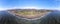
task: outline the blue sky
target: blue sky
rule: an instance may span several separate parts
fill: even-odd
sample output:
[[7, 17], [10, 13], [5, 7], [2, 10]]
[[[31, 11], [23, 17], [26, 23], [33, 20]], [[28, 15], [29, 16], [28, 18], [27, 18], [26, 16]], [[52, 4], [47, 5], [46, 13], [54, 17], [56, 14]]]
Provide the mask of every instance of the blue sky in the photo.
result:
[[5, 8], [3, 9], [7, 8], [11, 8], [18, 7], [20, 8], [23, 7], [21, 8], [26, 7], [32, 7], [43, 8], [58, 8], [59, 10], [60, 6], [59, 8], [60, 4], [60, 0], [0, 0], [0, 9]]

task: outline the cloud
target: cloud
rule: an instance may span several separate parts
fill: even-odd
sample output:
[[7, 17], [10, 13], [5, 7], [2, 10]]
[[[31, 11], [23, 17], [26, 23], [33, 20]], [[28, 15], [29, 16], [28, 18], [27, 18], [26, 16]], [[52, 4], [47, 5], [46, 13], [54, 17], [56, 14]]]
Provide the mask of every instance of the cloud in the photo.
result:
[[0, 8], [0, 11], [12, 9], [13, 8]]
[[54, 10], [60, 10], [60, 7], [56, 8], [46, 8], [38, 7], [40, 8], [36, 7], [14, 7], [12, 8], [0, 8], [0, 11], [12, 9], [43, 9]]
[[4, 8], [0, 8], [0, 11], [7, 10]]

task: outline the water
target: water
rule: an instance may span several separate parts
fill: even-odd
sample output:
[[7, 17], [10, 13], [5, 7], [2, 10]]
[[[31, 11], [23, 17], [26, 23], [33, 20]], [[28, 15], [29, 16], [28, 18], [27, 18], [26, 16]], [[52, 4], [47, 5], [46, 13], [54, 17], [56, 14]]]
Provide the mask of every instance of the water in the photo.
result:
[[[60, 21], [60, 12], [59, 11], [53, 12], [45, 16], [45, 17], [42, 18], [42, 19], [37, 19], [37, 20], [25, 20], [25, 19], [21, 19], [21, 18], [19, 19], [16, 17], [10, 14], [7, 11], [0, 11], [0, 24], [18, 24], [17, 22], [19, 22], [19, 24], [59, 24]], [[16, 20], [16, 19], [18, 19]], [[18, 21], [16, 22], [16, 21]]]

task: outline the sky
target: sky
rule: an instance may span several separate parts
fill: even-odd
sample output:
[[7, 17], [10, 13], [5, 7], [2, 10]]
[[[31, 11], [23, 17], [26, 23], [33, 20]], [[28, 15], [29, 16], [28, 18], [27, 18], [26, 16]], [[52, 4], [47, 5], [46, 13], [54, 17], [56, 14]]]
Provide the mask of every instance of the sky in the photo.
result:
[[0, 0], [0, 10], [7, 9], [13, 8], [11, 9], [16, 8], [23, 8], [21, 9], [26, 8], [30, 8], [33, 9], [31, 8], [35, 9], [33, 8], [39, 9], [43, 8], [44, 9], [60, 9], [60, 0]]

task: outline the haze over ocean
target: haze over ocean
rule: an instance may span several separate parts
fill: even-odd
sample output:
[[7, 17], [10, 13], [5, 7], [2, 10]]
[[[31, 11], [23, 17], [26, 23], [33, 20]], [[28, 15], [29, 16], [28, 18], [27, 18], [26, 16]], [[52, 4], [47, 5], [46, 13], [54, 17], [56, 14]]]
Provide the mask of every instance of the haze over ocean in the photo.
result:
[[30, 8], [34, 8], [38, 9], [42, 8], [47, 9], [45, 8], [52, 9], [58, 9], [59, 11], [60, 7], [60, 0], [0, 0], [0, 10], [8, 9], [13, 8], [11, 9], [16, 8], [27, 8], [25, 7]]

